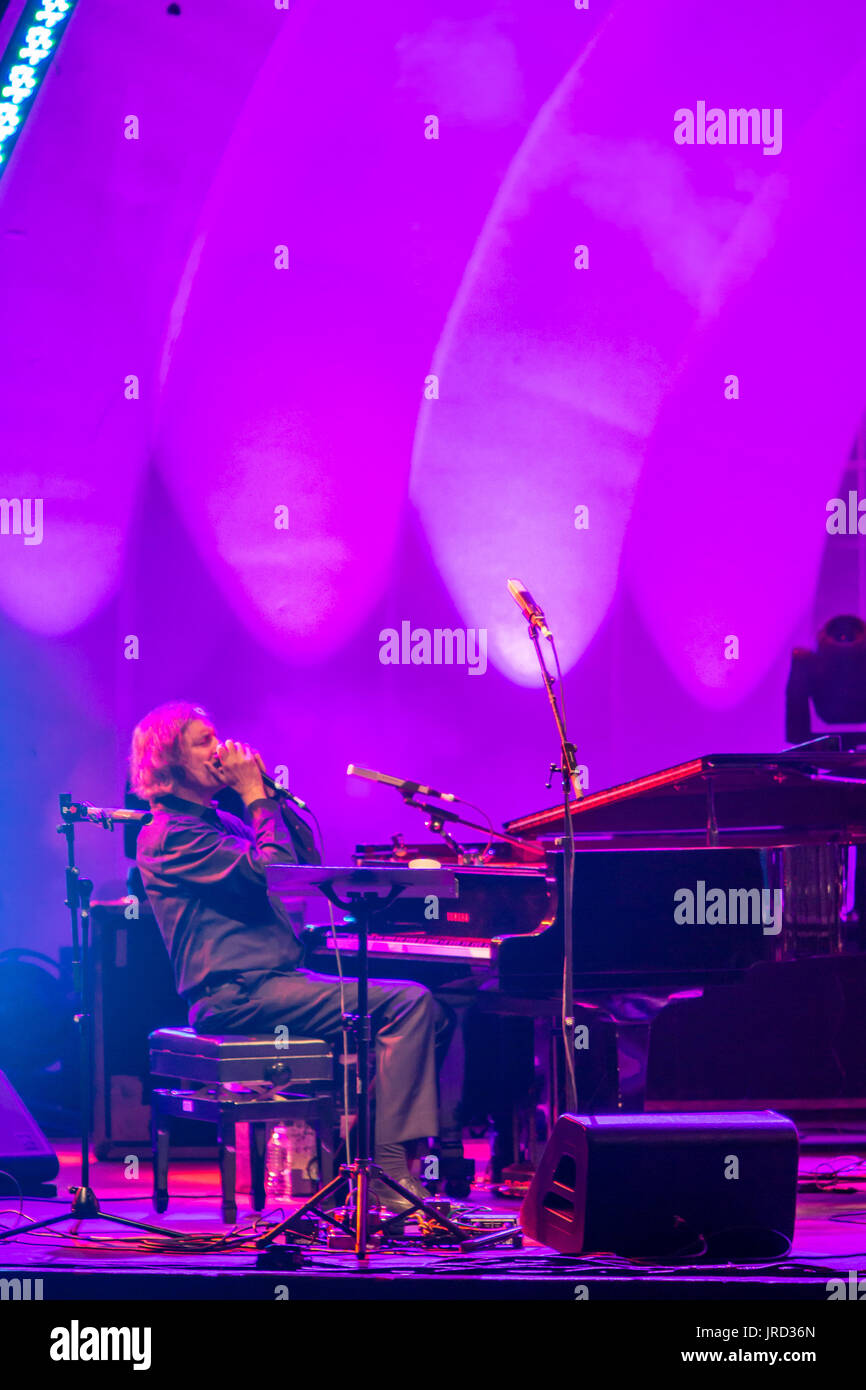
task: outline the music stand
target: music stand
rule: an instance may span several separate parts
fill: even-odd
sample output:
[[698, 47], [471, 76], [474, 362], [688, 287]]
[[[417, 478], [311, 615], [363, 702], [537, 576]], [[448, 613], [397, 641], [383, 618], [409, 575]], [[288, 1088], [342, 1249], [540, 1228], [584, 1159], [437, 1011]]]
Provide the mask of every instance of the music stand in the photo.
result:
[[385, 915], [398, 897], [457, 897], [459, 889], [453, 868], [416, 869], [387, 865], [372, 867], [346, 867], [275, 864], [266, 867], [267, 890], [282, 899], [312, 901], [324, 895], [333, 905], [351, 912], [358, 931], [358, 995], [357, 1014], [344, 1014], [343, 1023], [356, 1036], [358, 1063], [358, 1098], [357, 1153], [353, 1162], [342, 1165], [338, 1175], [290, 1216], [255, 1241], [257, 1248], [266, 1249], [284, 1232], [301, 1233], [303, 1220], [311, 1211], [330, 1224], [343, 1229], [319, 1204], [345, 1186], [355, 1203], [355, 1254], [359, 1260], [367, 1259], [368, 1237], [367, 1195], [371, 1178], [376, 1178], [411, 1203], [410, 1211], [393, 1215], [381, 1224], [384, 1232], [414, 1211], [422, 1211], [446, 1230], [464, 1248], [472, 1248], [458, 1226], [441, 1213], [433, 1203], [424, 1202], [383, 1171], [370, 1157], [369, 1094], [369, 1054], [371, 1038], [371, 1022], [368, 1010], [368, 935], [372, 918]]

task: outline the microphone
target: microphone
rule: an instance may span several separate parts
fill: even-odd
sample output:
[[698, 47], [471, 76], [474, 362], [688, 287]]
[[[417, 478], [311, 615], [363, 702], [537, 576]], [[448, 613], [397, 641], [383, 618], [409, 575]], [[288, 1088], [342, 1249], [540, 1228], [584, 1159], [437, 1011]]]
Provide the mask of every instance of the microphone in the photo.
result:
[[410, 797], [419, 794], [453, 802], [459, 799], [455, 794], [443, 793], [429, 786], [394, 777], [355, 765], [350, 763], [347, 767], [347, 775], [356, 776], [396, 788], [402, 795]]
[[[261, 773], [262, 781], [266, 789], [270, 791], [276, 799], [287, 800], [302, 810], [309, 811], [308, 804], [285, 788], [276, 783], [269, 775]], [[216, 754], [213, 760], [214, 767], [221, 768], [221, 762]]]
[[289, 801], [300, 809], [306, 811], [310, 809], [307, 803], [287, 789], [282, 787], [275, 782], [271, 777], [263, 773], [262, 780], [264, 785], [268, 790], [272, 792], [275, 798]]
[[547, 625], [545, 616], [541, 607], [532, 597], [520, 581], [512, 579], [508, 581], [508, 590], [528, 620], [531, 626], [538, 628], [543, 636], [552, 640], [552, 634]]

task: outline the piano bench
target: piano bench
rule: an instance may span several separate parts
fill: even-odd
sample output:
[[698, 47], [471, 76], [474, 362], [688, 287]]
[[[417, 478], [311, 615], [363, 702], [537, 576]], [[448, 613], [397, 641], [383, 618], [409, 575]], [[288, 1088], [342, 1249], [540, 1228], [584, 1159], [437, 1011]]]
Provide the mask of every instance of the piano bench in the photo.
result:
[[171, 1116], [213, 1123], [217, 1128], [223, 1222], [233, 1224], [237, 1220], [235, 1127], [239, 1123], [249, 1123], [253, 1210], [261, 1211], [266, 1204], [265, 1177], [266, 1142], [269, 1126], [283, 1120], [306, 1120], [316, 1131], [320, 1185], [329, 1182], [333, 1175], [333, 1138], [337, 1120], [334, 1079], [334, 1058], [331, 1046], [321, 1039], [293, 1037], [283, 1040], [272, 1035], [198, 1035], [191, 1027], [157, 1029], [149, 1035], [151, 1074], [181, 1080], [181, 1089], [153, 1089], [151, 1104], [151, 1128], [153, 1167], [153, 1206], [160, 1214], [169, 1207], [168, 1176]]

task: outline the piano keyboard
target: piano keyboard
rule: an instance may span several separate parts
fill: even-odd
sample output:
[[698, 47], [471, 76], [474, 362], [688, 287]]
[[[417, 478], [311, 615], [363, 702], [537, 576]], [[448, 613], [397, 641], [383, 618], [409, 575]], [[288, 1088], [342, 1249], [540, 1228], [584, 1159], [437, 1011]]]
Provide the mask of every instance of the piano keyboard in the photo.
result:
[[[490, 940], [449, 937], [440, 937], [424, 934], [386, 934], [370, 933], [368, 937], [368, 952], [370, 956], [407, 956], [428, 960], [463, 959], [473, 961], [491, 962], [494, 958], [493, 946]], [[358, 939], [356, 935], [337, 932], [336, 945], [341, 952], [356, 953], [358, 949]], [[322, 946], [333, 951], [334, 939], [329, 933]]]

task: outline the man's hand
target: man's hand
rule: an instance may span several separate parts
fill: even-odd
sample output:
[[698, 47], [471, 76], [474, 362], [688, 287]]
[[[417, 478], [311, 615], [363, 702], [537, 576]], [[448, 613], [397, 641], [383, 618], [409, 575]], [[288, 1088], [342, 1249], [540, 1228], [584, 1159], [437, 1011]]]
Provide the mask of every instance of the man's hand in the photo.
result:
[[219, 760], [219, 774], [224, 784], [235, 789], [247, 805], [257, 800], [264, 799], [267, 795], [262, 778], [264, 767], [260, 754], [248, 745], [229, 739], [218, 747], [217, 753]]

